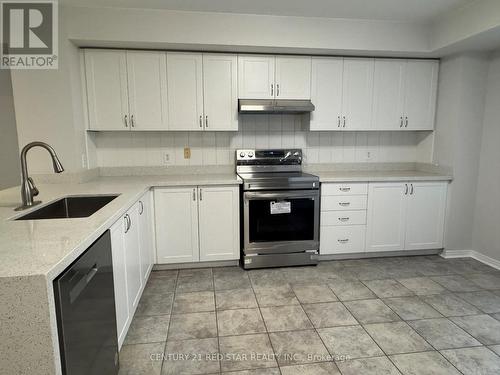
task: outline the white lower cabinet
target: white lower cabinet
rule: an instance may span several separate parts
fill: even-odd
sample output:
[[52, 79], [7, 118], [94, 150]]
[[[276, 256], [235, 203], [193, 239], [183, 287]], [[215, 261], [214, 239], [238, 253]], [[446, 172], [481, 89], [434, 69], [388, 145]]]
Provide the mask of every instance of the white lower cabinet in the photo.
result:
[[214, 186], [208, 187], [201, 186], [197, 187], [169, 188], [155, 188], [155, 204], [157, 263], [161, 264], [186, 262], [232, 260], [239, 259], [239, 186]]
[[369, 185], [366, 251], [388, 251], [434, 249], [439, 249], [443, 247], [443, 239], [447, 188], [448, 182], [435, 182], [374, 183]]
[[149, 215], [150, 204], [145, 204], [151, 197], [151, 193], [147, 192], [144, 196], [129, 209], [110, 229], [111, 234], [116, 314], [119, 347], [122, 345], [135, 312], [153, 264], [153, 250], [152, 246], [153, 236], [150, 220], [145, 218]]

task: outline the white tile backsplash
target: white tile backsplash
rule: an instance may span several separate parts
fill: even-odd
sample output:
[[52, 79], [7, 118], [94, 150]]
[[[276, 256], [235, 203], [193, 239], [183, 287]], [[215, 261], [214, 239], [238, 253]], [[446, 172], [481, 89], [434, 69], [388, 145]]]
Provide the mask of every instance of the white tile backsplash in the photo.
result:
[[[169, 155], [168, 165], [182, 166], [193, 165], [234, 165], [235, 150], [241, 148], [301, 148], [304, 153], [304, 162], [309, 164], [324, 163], [343, 163], [370, 162], [385, 163], [417, 161], [417, 147], [420, 140], [416, 132], [310, 132], [304, 124], [303, 117], [299, 115], [240, 115], [240, 130], [236, 132], [97, 132], [95, 138], [98, 166], [103, 167], [132, 166], [159, 166], [166, 165], [165, 154]], [[184, 147], [191, 147], [191, 159], [184, 159]]]

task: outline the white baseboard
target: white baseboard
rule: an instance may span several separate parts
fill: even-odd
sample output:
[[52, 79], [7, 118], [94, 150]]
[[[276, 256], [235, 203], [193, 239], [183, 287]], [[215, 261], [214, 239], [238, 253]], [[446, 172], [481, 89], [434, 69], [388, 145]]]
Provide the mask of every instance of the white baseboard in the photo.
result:
[[500, 270], [500, 260], [495, 259], [485, 255], [477, 251], [473, 250], [444, 250], [440, 255], [444, 258], [448, 259], [455, 258], [460, 258], [467, 257], [472, 258], [485, 264], [496, 269]]

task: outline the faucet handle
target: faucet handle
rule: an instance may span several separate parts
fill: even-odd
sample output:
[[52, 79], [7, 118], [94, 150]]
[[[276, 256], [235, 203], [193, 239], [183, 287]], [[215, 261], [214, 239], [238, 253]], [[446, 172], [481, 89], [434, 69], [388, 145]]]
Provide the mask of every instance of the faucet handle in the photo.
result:
[[39, 195], [39, 191], [35, 185], [33, 179], [30, 177], [28, 177], [28, 184], [29, 186], [33, 196], [35, 196]]

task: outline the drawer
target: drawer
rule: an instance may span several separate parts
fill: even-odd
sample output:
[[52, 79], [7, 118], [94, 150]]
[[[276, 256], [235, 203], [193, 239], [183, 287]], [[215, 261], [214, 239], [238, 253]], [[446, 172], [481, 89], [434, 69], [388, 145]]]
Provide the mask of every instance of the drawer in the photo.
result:
[[333, 254], [354, 253], [365, 252], [365, 247], [366, 225], [355, 225], [353, 226], [322, 226], [320, 229], [320, 254]]
[[321, 216], [320, 223], [321, 226], [338, 226], [361, 225], [366, 225], [367, 214], [366, 210], [350, 211], [345, 211], [329, 211], [321, 212]]
[[321, 196], [321, 211], [346, 210], [366, 210], [367, 206], [367, 195], [347, 195], [345, 196]]
[[366, 183], [323, 183], [321, 186], [321, 194], [324, 196], [361, 195], [368, 195], [368, 184]]

